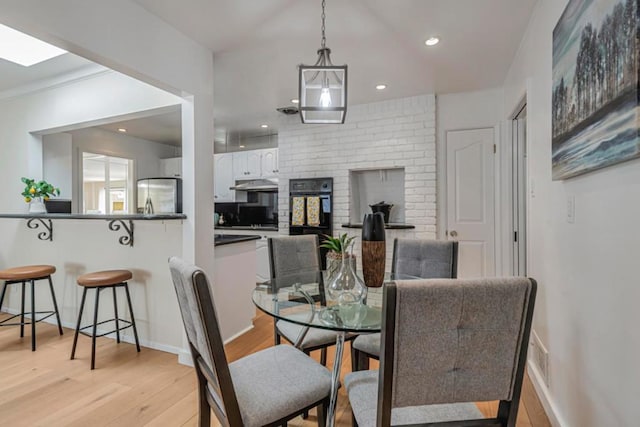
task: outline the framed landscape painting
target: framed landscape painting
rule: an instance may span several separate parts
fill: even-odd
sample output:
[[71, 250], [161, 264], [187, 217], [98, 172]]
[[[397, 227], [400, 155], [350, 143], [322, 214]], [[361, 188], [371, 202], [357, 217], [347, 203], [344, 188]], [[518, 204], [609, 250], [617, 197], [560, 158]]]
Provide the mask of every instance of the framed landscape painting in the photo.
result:
[[562, 180], [618, 163], [640, 157], [640, 141], [638, 131], [639, 106], [638, 91], [639, 74], [638, 7], [639, 0], [570, 0], [553, 33], [552, 151], [552, 172], [554, 180]]

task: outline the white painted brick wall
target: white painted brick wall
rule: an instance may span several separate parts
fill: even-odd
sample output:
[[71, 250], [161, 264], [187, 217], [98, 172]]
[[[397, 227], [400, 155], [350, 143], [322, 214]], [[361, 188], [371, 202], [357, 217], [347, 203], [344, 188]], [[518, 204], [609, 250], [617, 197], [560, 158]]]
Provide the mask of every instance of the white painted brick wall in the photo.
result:
[[[353, 106], [349, 106], [345, 125], [317, 125], [301, 124], [297, 116], [284, 118], [279, 128], [279, 192], [280, 232], [288, 235], [289, 201], [288, 179], [316, 177], [334, 177], [334, 235], [345, 233], [360, 236], [361, 230], [341, 228], [341, 224], [349, 222], [350, 197], [349, 170], [363, 169], [405, 167], [405, 212], [406, 222], [416, 226], [414, 230], [387, 230], [387, 266], [390, 266], [394, 237], [436, 239], [436, 104], [434, 94], [406, 98]], [[360, 239], [356, 239], [356, 254], [360, 253]]]

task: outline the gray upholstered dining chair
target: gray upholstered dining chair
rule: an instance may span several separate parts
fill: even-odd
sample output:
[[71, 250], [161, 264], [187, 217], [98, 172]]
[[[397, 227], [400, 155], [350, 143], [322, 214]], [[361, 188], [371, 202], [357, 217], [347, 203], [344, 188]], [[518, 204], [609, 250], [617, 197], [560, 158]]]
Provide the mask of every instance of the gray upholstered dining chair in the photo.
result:
[[175, 257], [168, 261], [197, 375], [199, 403], [199, 427], [210, 426], [212, 409], [222, 425], [235, 427], [272, 426], [286, 425], [287, 421], [314, 407], [318, 407], [318, 426], [324, 426], [331, 385], [331, 372], [303, 353], [288, 346], [276, 346], [255, 353], [229, 364], [226, 358], [208, 280], [202, 270]]
[[[392, 274], [403, 274], [425, 279], [446, 278], [457, 278], [458, 252], [458, 241], [423, 240], [411, 239], [401, 239], [395, 238], [394, 243], [393, 255], [391, 269]], [[380, 350], [380, 334], [359, 335], [352, 343], [352, 371], [368, 369], [370, 358], [378, 359]]]
[[[384, 288], [382, 332], [382, 349], [379, 371], [361, 371], [348, 374], [344, 379], [356, 424], [362, 427], [419, 424], [423, 426], [489, 426], [514, 427], [518, 410], [537, 288], [534, 279], [514, 278], [471, 279], [465, 280], [437, 279], [418, 281], [399, 281]], [[484, 418], [473, 402], [500, 400], [495, 418]]]
[[[297, 274], [303, 277], [308, 276], [310, 272], [321, 272], [321, 266], [318, 235], [303, 235], [301, 236], [288, 236], [268, 238], [271, 277], [275, 279], [285, 278], [293, 283]], [[327, 346], [335, 345], [338, 332], [315, 328], [309, 328], [299, 348], [308, 355], [312, 351], [321, 350], [321, 364], [326, 365]], [[295, 343], [299, 335], [306, 327], [282, 320], [276, 320], [274, 324], [274, 341], [276, 345], [281, 344], [281, 338], [285, 338], [288, 342]], [[346, 339], [354, 339], [354, 335], [348, 335]], [[322, 300], [322, 295], [318, 298]]]

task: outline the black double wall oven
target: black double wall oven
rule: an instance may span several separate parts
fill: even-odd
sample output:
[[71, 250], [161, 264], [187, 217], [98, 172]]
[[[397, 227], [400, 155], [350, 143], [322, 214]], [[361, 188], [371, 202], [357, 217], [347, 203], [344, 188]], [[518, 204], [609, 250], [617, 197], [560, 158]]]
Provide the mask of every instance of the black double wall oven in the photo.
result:
[[[333, 178], [309, 178], [307, 179], [291, 179], [289, 182], [289, 235], [304, 235], [313, 234], [318, 235], [321, 243], [325, 240], [324, 235], [333, 235], [333, 202], [332, 198], [333, 186]], [[322, 269], [326, 268], [326, 257], [327, 249], [321, 248], [321, 255]]]

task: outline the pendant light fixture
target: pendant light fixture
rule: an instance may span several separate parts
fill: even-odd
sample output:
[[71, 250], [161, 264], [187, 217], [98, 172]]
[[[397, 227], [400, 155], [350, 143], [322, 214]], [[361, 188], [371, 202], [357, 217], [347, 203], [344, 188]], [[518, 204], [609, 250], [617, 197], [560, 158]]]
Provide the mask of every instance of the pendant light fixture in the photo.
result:
[[322, 0], [322, 13], [321, 17], [322, 23], [321, 31], [322, 35], [321, 48], [317, 51], [318, 59], [314, 65], [299, 65], [299, 110], [302, 123], [321, 124], [343, 124], [346, 116], [347, 86], [347, 65], [337, 66], [333, 65], [330, 58], [331, 50], [326, 47], [325, 24], [325, 0]]

